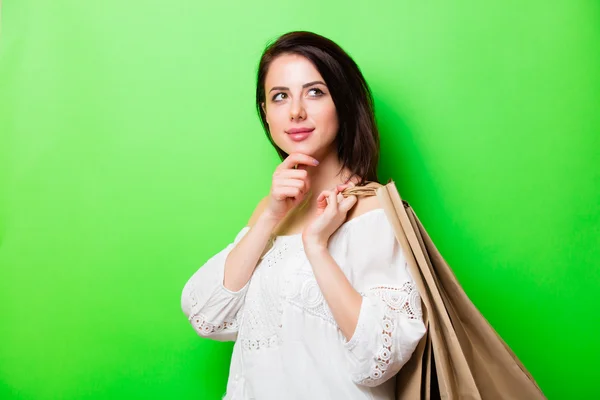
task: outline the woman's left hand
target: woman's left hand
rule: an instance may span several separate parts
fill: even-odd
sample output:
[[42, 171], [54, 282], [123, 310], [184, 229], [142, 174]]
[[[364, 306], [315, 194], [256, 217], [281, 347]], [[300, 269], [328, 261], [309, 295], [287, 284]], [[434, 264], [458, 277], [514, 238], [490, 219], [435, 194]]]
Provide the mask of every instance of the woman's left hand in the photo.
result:
[[345, 221], [348, 211], [357, 203], [357, 198], [354, 194], [345, 198], [341, 193], [345, 188], [354, 186], [353, 182], [348, 184], [338, 185], [332, 190], [326, 190], [321, 192], [317, 199], [317, 211], [316, 215], [313, 219], [305, 228], [302, 233], [302, 238], [305, 249], [309, 247], [314, 248], [326, 248], [330, 237], [341, 225]]

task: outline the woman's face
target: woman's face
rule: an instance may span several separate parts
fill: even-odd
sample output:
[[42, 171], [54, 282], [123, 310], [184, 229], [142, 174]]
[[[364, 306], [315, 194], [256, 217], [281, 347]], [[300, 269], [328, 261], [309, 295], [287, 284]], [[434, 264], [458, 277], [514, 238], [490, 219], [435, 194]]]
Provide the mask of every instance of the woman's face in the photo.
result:
[[[270, 133], [276, 145], [288, 154], [298, 152], [312, 156], [318, 159], [323, 157], [333, 149], [339, 126], [335, 105], [323, 78], [313, 64], [305, 57], [293, 54], [286, 54], [277, 57], [270, 65], [265, 80], [265, 102], [262, 106], [265, 113]], [[307, 133], [293, 133], [299, 129], [314, 129]]]

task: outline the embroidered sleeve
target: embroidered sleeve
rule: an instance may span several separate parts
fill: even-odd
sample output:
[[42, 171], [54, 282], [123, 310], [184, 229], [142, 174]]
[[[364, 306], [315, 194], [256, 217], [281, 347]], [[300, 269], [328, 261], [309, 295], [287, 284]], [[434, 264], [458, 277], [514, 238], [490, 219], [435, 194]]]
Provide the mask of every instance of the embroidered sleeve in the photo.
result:
[[406, 261], [401, 248], [394, 235], [393, 230], [382, 211], [377, 217], [366, 219], [360, 225], [356, 224], [348, 235], [348, 242], [346, 260], [349, 269], [346, 273], [354, 288], [363, 296], [357, 325], [351, 338], [341, 338], [345, 348], [351, 377], [356, 384], [373, 387], [381, 384], [393, 377], [410, 358], [418, 343], [425, 333], [425, 327], [422, 320], [421, 299], [413, 279], [408, 271]]
[[197, 333], [201, 336], [221, 341], [236, 341], [239, 323], [238, 315], [243, 303], [249, 283], [237, 292], [229, 291], [223, 284], [225, 262], [228, 255], [250, 228], [245, 226], [237, 235], [233, 242], [212, 257], [194, 273], [184, 286], [181, 297], [181, 304], [182, 310]]
[[351, 361], [352, 369], [352, 378], [355, 383], [371, 387], [379, 385], [395, 375], [410, 358], [415, 348], [425, 331], [422, 319], [420, 297], [413, 282], [407, 281], [400, 286], [382, 286], [374, 287], [364, 293], [357, 327], [351, 339], [344, 343]]

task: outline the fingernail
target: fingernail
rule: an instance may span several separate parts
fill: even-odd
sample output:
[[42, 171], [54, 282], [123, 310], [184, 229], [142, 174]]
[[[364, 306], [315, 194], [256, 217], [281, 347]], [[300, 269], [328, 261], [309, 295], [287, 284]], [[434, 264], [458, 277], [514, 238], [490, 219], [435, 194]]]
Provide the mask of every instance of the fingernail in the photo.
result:
[[315, 158], [314, 163], [315, 165], [319, 165], [319, 160], [318, 162]]

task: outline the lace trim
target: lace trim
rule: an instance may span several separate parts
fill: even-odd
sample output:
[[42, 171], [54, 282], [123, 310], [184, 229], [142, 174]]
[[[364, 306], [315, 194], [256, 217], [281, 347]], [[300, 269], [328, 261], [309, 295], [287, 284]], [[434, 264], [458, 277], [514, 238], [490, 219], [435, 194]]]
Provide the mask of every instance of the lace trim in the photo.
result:
[[196, 293], [196, 287], [192, 285], [188, 296], [191, 304], [191, 314], [188, 318], [198, 333], [203, 336], [207, 336], [225, 330], [238, 330], [239, 326], [239, 322], [236, 318], [230, 319], [226, 319], [220, 324], [209, 322], [207, 318], [201, 313], [199, 311], [198, 299]]
[[252, 351], [266, 348], [270, 348], [279, 346], [282, 342], [279, 335], [275, 334], [267, 338], [261, 339], [242, 339], [242, 345], [245, 350]]
[[415, 284], [411, 282], [406, 282], [400, 287], [381, 286], [369, 289], [369, 292], [378, 296], [386, 305], [384, 311], [383, 328], [381, 334], [381, 345], [378, 352], [375, 356], [368, 376], [360, 380], [360, 384], [371, 385], [375, 385], [377, 381], [383, 378], [390, 366], [392, 353], [392, 339], [395, 326], [394, 321], [401, 315], [413, 320], [418, 320], [422, 319], [422, 312], [420, 296]]
[[205, 316], [199, 313], [190, 317], [189, 319], [192, 324], [199, 334], [204, 336], [208, 336], [212, 334], [226, 330], [230, 330], [234, 331], [239, 329], [239, 323], [237, 319], [226, 320], [219, 324], [212, 323], [207, 320]]
[[407, 281], [401, 287], [381, 286], [375, 287], [370, 289], [369, 292], [378, 296], [381, 300], [385, 302], [387, 315], [394, 316], [397, 314], [401, 314], [411, 319], [422, 319], [421, 299], [415, 284]]

